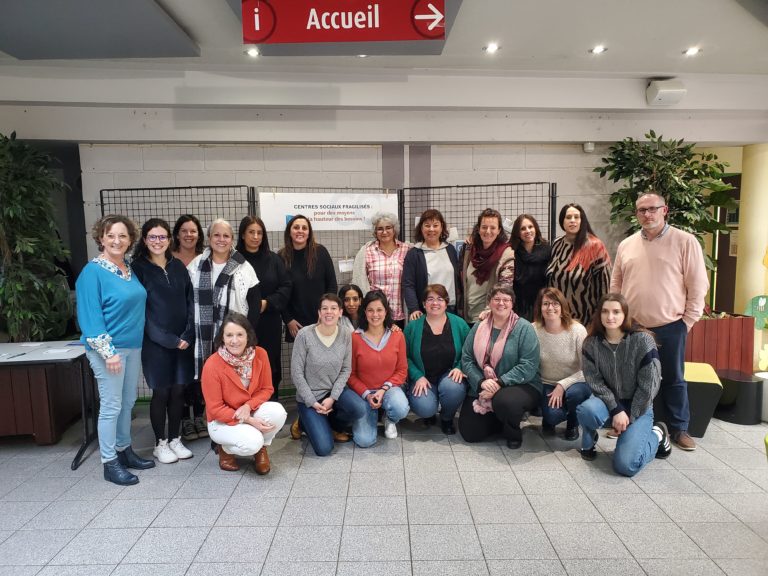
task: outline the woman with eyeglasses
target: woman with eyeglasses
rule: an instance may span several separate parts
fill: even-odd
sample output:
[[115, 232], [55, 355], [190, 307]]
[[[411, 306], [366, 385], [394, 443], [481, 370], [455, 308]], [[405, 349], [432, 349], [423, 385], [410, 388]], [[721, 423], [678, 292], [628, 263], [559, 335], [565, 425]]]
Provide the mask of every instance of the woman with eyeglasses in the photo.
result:
[[534, 327], [540, 344], [540, 367], [539, 374], [543, 388], [542, 401], [542, 432], [546, 435], [554, 435], [556, 426], [563, 421], [567, 422], [564, 438], [569, 441], [577, 440], [579, 436], [579, 428], [576, 413], [577, 407], [590, 396], [591, 391], [585, 380], [581, 369], [582, 359], [582, 346], [587, 334], [585, 327], [572, 318], [569, 304], [561, 292], [555, 288], [543, 288], [536, 301]]
[[559, 225], [566, 233], [552, 244], [551, 258], [546, 273], [548, 286], [558, 288], [569, 301], [575, 319], [585, 325], [589, 324], [597, 308], [597, 303], [604, 294], [608, 292], [611, 272], [611, 260], [604, 243], [594, 234], [583, 208], [576, 203], [564, 205], [559, 214]]
[[540, 356], [538, 339], [532, 325], [514, 312], [514, 292], [510, 286], [496, 284], [489, 293], [490, 316], [474, 325], [463, 346], [461, 367], [468, 380], [467, 396], [462, 405], [459, 420], [459, 430], [464, 440], [470, 443], [481, 442], [499, 431], [503, 436], [509, 449], [518, 449], [522, 444], [522, 433], [520, 423], [525, 413], [533, 410], [539, 405], [541, 394], [541, 385], [537, 377]]
[[184, 388], [193, 381], [194, 371], [192, 351], [195, 336], [193, 291], [190, 278], [185, 265], [171, 254], [171, 233], [169, 224], [160, 218], [151, 218], [142, 227], [141, 236], [133, 255], [132, 265], [134, 272], [147, 291], [145, 328], [141, 354], [143, 373], [152, 394], [150, 405], [150, 420], [155, 436], [154, 456], [160, 463], [168, 464], [192, 457], [192, 452], [184, 446], [179, 435], [184, 401]]
[[438, 283], [426, 286], [423, 301], [426, 314], [408, 323], [404, 332], [408, 358], [408, 396], [411, 409], [428, 426], [434, 423], [439, 407], [441, 431], [448, 435], [455, 434], [453, 420], [466, 395], [465, 376], [461, 369], [461, 353], [463, 344], [469, 332], [469, 326], [461, 317], [447, 312], [449, 297], [446, 288]]
[[372, 218], [373, 229], [375, 240], [367, 243], [363, 246], [355, 257], [352, 282], [361, 287], [364, 294], [372, 290], [380, 290], [386, 295], [391, 307], [393, 320], [400, 328], [404, 328], [405, 316], [401, 287], [402, 282], [403, 264], [410, 245], [398, 239], [399, 229], [399, 222], [396, 215], [388, 212], [377, 212]]

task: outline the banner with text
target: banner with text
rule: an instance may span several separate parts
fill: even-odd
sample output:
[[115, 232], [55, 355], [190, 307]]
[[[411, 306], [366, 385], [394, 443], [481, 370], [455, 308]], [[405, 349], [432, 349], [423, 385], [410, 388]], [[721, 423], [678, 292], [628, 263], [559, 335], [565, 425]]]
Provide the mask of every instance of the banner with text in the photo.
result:
[[371, 219], [374, 214], [381, 211], [398, 214], [398, 201], [397, 192], [376, 194], [332, 193], [327, 194], [307, 193], [279, 193], [259, 192], [260, 215], [269, 231], [284, 230], [287, 222], [296, 214], [302, 214], [311, 220], [313, 230], [372, 230]]

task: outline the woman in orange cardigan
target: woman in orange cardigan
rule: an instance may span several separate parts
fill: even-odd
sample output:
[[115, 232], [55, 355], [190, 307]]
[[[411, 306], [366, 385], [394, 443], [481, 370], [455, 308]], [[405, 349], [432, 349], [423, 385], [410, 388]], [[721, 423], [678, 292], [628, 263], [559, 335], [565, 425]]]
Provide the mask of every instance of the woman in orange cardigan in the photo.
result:
[[264, 349], [256, 346], [256, 334], [245, 315], [233, 312], [226, 316], [213, 343], [214, 353], [207, 359], [202, 372], [202, 388], [205, 399], [209, 433], [211, 440], [220, 445], [218, 450], [220, 468], [227, 471], [239, 471], [236, 456], [254, 456], [255, 471], [262, 476], [270, 471], [270, 463], [266, 448], [285, 423], [287, 414], [281, 403], [269, 401], [273, 393], [271, 370], [267, 354]]

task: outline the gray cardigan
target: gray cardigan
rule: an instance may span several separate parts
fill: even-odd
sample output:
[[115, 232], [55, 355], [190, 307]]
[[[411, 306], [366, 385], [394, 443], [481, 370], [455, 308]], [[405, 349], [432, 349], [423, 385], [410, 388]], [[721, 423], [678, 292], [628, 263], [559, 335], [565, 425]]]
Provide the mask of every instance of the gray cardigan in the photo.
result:
[[615, 351], [602, 336], [591, 336], [586, 338], [583, 344], [583, 371], [586, 381], [594, 394], [604, 402], [612, 417], [622, 411], [627, 412], [632, 422], [648, 410], [660, 388], [661, 370], [658, 352], [654, 339], [649, 333], [639, 331], [625, 334]]
[[339, 326], [336, 338], [330, 347], [325, 346], [315, 332], [316, 323], [303, 328], [298, 332], [293, 347], [291, 362], [291, 376], [297, 392], [296, 399], [308, 407], [330, 395], [334, 400], [338, 400], [347, 382], [351, 372], [351, 332]]

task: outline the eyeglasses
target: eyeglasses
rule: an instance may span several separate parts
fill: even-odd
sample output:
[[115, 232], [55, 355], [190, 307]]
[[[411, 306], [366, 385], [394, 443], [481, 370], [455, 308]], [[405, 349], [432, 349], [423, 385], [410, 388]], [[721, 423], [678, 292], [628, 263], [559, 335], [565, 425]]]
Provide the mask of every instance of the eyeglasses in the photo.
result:
[[508, 305], [512, 303], [512, 299], [508, 297], [506, 298], [498, 297], [494, 297], [491, 299], [493, 303], [498, 304], [504, 304]]
[[386, 232], [390, 232], [394, 230], [394, 226], [384, 226], [382, 227], [377, 227], [375, 230], [376, 232], [381, 233]]
[[542, 305], [541, 303], [542, 308], [548, 308], [559, 309], [561, 306], [559, 302], [542, 302]]
[[664, 205], [660, 205], [662, 206], [654, 206], [646, 208], [639, 208], [635, 210], [638, 215], [655, 214], [659, 209], [664, 207]]
[[169, 235], [157, 235], [151, 234], [146, 237], [148, 241], [153, 242], [163, 242], [169, 239]]
[[426, 299], [426, 303], [443, 303], [447, 300], [441, 297], [429, 297], [427, 298]]

